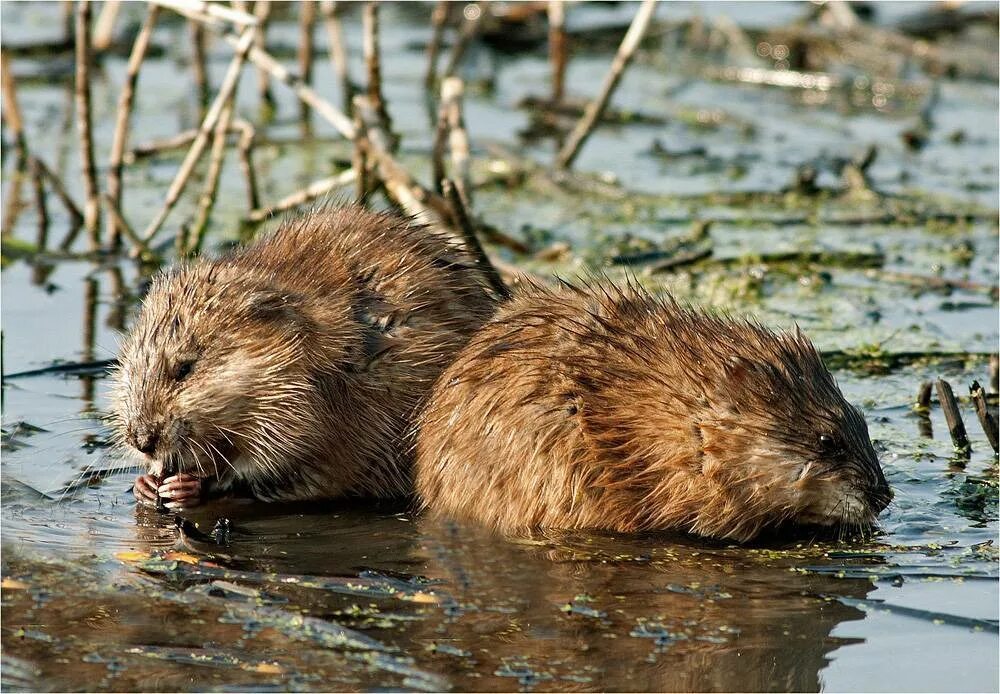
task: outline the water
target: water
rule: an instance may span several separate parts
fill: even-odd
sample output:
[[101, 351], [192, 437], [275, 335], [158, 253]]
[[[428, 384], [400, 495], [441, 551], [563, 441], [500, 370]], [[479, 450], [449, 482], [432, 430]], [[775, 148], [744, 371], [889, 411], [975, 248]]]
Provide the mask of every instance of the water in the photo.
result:
[[[401, 507], [345, 503], [278, 507], [228, 500], [191, 511], [180, 528], [174, 517], [136, 508], [128, 491], [135, 470], [105, 445], [106, 382], [103, 378], [49, 375], [5, 381], [3, 396], [2, 510], [4, 687], [33, 689], [802, 690], [997, 690], [998, 681], [997, 463], [967, 401], [960, 406], [972, 439], [970, 455], [954, 451], [938, 406], [925, 417], [910, 409], [920, 382], [945, 376], [962, 396], [971, 380], [988, 381], [986, 354], [997, 347], [997, 162], [996, 83], [961, 77], [942, 82], [927, 147], [912, 153], [899, 139], [923, 107], [922, 97], [893, 100], [885, 110], [805, 103], [793, 92], [709, 81], [654, 47], [627, 74], [614, 105], [667, 119], [661, 124], [601, 127], [589, 141], [576, 166], [620, 187], [589, 178], [586, 191], [563, 188], [530, 171], [520, 188], [488, 185], [476, 191], [475, 209], [495, 227], [545, 243], [567, 241], [573, 254], [554, 263], [512, 258], [537, 271], [570, 274], [606, 264], [631, 234], [630, 248], [643, 249], [686, 233], [692, 217], [711, 218], [714, 258], [750, 258], [642, 280], [696, 302], [754, 313], [773, 325], [799, 324], [828, 352], [843, 350], [836, 375], [848, 399], [863, 407], [895, 497], [874, 538], [773, 538], [745, 547], [670, 534], [549, 533], [515, 542], [473, 528], [428, 521]], [[143, 278], [130, 263], [27, 258], [3, 266], [3, 370], [9, 374], [53, 363], [111, 358]], [[531, 114], [513, 107], [522, 97], [547, 90], [544, 50], [509, 54], [478, 48], [468, 58], [466, 115], [479, 177], [496, 168], [486, 145], [499, 143], [546, 162], [554, 149], [551, 139], [519, 143]], [[387, 97], [406, 163], [425, 176], [431, 132], [422, 98], [423, 54], [410, 46], [429, 36], [423, 13], [388, 4], [382, 22]], [[318, 119], [304, 142], [294, 102], [276, 85], [277, 119], [257, 133], [271, 141], [255, 151], [263, 200], [271, 201], [331, 172], [350, 150]], [[143, 66], [133, 143], [196, 125], [183, 25], [163, 22], [153, 38], [168, 51]], [[67, 81], [22, 83], [19, 93], [31, 147], [60, 172], [79, 200], [81, 194]], [[881, 191], [910, 195], [902, 200], [829, 197], [816, 204], [780, 194], [800, 163], [854, 155], [873, 141], [880, 150], [870, 175]], [[124, 214], [141, 229], [158, 206], [180, 160], [175, 156], [146, 161], [126, 173]], [[782, 24], [801, 13], [799, 5], [677, 5], [658, 10], [669, 19], [726, 13], [753, 31]], [[4, 44], [58, 37], [59, 4], [4, 4]], [[20, 181], [4, 154], [5, 237], [33, 243], [37, 231], [28, 181]], [[246, 205], [238, 162], [228, 157], [210, 239], [215, 244], [236, 238]], [[93, 84], [99, 167], [108, 149], [124, 60], [110, 56]], [[881, 253], [884, 268], [874, 272], [846, 263], [758, 263], [760, 255], [813, 250]], [[567, 77], [570, 94], [590, 95], [610, 57], [578, 46]], [[629, 21], [628, 6], [571, 6], [570, 29]], [[259, 123], [253, 74], [246, 74], [238, 97], [240, 115]], [[967, 280], [969, 288], [941, 292], [890, 273]], [[329, 65], [319, 58], [314, 81], [332, 102], [340, 103]], [[60, 60], [14, 59], [14, 75], [60, 69]], [[355, 79], [362, 76], [357, 16], [346, 19]], [[163, 231], [166, 240], [193, 210], [193, 194], [180, 204]], [[666, 158], [650, 155], [654, 138], [672, 152], [699, 145], [705, 154]], [[295, 21], [280, 21], [270, 34], [275, 44], [294, 45]], [[229, 55], [221, 43], [212, 47], [211, 77], [217, 85]], [[50, 199], [51, 239], [64, 233], [66, 216]], [[13, 219], [8, 202], [19, 184], [28, 203]], [[125, 17], [140, 20], [142, 7], [125, 5]], [[918, 72], [908, 79], [923, 89], [931, 80]], [[824, 169], [819, 184], [835, 185], [835, 175]]]

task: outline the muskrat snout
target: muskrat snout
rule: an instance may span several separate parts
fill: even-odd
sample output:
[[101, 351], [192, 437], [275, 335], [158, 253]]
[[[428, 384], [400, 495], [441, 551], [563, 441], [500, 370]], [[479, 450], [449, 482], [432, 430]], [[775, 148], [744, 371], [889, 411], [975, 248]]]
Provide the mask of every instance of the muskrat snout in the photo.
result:
[[141, 424], [132, 428], [129, 432], [127, 437], [128, 443], [142, 453], [148, 456], [153, 457], [160, 439], [161, 431], [159, 426], [147, 424]]

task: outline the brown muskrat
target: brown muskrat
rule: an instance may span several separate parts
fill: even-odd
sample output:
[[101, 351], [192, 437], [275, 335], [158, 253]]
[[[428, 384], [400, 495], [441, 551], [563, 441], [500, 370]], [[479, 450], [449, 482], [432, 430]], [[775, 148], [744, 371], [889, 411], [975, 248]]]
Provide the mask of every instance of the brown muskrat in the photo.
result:
[[590, 287], [524, 288], [475, 335], [440, 377], [419, 422], [415, 470], [417, 491], [429, 512], [479, 522], [510, 534], [541, 527], [602, 528], [625, 532], [676, 528], [705, 536], [748, 541], [765, 529], [787, 524], [862, 525], [871, 523], [892, 498], [860, 412], [846, 401], [812, 343], [801, 332], [775, 333], [751, 321], [708, 315], [631, 286], [623, 289], [603, 282]]
[[441, 235], [400, 216], [350, 206], [297, 218], [248, 248], [214, 260], [202, 260], [159, 275], [153, 282], [132, 332], [124, 342], [115, 381], [113, 415], [120, 440], [139, 453], [149, 472], [137, 479], [134, 490], [140, 501], [155, 503], [158, 494], [178, 506], [191, 505], [207, 495], [222, 493], [236, 485], [260, 500], [284, 501], [331, 498], [346, 495], [392, 497], [411, 493], [410, 446], [405, 435], [437, 375], [495, 309], [480, 269]]

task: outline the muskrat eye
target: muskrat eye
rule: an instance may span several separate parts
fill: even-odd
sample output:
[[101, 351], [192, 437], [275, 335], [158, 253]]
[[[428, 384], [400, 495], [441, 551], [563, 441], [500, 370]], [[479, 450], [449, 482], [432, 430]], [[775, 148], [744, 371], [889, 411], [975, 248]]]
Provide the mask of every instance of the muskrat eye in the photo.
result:
[[821, 453], [825, 455], [835, 455], [839, 450], [839, 446], [834, 438], [827, 434], [821, 434], [819, 438], [819, 448]]
[[174, 376], [174, 381], [182, 381], [192, 372], [194, 364], [194, 360], [186, 360], [178, 364], [175, 369]]

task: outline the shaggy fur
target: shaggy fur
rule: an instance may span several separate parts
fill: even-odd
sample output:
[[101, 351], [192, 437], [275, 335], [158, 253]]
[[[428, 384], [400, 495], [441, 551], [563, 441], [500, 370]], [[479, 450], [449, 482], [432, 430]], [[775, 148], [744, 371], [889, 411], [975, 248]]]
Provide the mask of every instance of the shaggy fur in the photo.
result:
[[411, 491], [409, 454], [401, 441], [436, 377], [494, 310], [494, 302], [473, 262], [435, 233], [396, 215], [375, 213], [353, 206], [314, 213], [282, 225], [275, 233], [248, 248], [221, 259], [205, 260], [161, 274], [154, 282], [132, 332], [123, 343], [114, 394], [114, 416], [120, 438], [135, 448], [154, 435], [157, 448], [144, 459], [153, 475], [159, 475], [167, 462], [224, 490], [237, 481], [262, 500], [301, 500], [353, 495], [384, 497], [405, 495]]
[[713, 316], [683, 307], [668, 298], [654, 298], [638, 288], [601, 284], [555, 290], [527, 286], [480, 330], [440, 378], [419, 422], [416, 467], [417, 492], [431, 513], [478, 521], [510, 534], [540, 527], [605, 528], [624, 532], [676, 528], [707, 536], [747, 541], [766, 528], [784, 523], [859, 524], [871, 522], [891, 497], [860, 413], [846, 402], [811, 342], [800, 333], [774, 333], [755, 323]]

